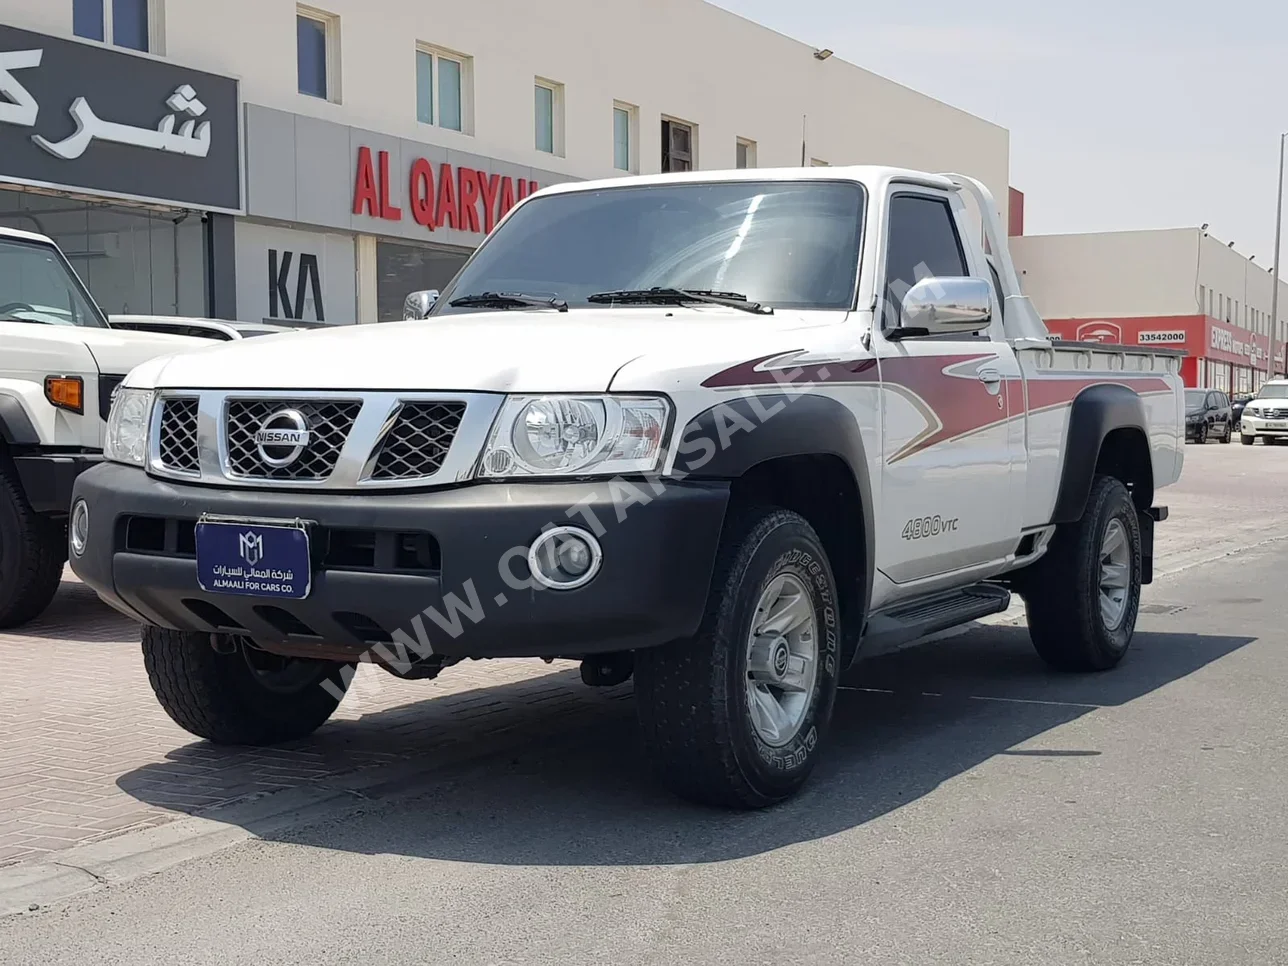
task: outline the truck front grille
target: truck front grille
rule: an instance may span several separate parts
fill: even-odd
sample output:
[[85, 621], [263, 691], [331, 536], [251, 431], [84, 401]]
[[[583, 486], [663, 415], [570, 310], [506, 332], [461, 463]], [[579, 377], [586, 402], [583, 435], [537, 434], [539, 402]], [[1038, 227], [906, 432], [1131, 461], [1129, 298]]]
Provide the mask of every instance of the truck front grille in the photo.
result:
[[200, 470], [198, 438], [198, 401], [194, 398], [171, 397], [162, 402], [160, 433], [160, 462], [167, 468], [183, 473], [198, 474]]
[[413, 402], [403, 404], [397, 414], [393, 425], [380, 447], [371, 476], [375, 480], [406, 480], [430, 477], [439, 471], [449, 451], [466, 408], [463, 402]]
[[503, 394], [409, 390], [374, 391], [241, 389], [227, 390], [175, 388], [158, 391], [146, 464], [151, 474], [219, 486], [267, 490], [391, 490], [458, 484], [473, 479], [478, 458], [504, 398]]
[[[324, 481], [335, 468], [342, 450], [362, 406], [361, 401], [277, 400], [253, 400], [235, 399], [228, 402], [226, 423], [228, 473], [235, 477], [270, 480]], [[309, 441], [292, 461], [285, 465], [274, 465], [265, 459], [263, 450], [256, 441], [256, 434], [274, 415], [286, 411], [295, 411], [303, 416], [310, 435]], [[275, 447], [286, 456], [290, 448]]]

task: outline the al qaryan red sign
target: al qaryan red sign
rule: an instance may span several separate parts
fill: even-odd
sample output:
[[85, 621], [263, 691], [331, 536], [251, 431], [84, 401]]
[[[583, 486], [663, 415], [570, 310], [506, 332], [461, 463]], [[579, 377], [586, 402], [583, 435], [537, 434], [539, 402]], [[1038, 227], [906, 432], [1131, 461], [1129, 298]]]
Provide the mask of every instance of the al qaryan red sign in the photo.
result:
[[[474, 233], [489, 233], [495, 225], [517, 202], [538, 190], [536, 182], [483, 172], [471, 168], [442, 163], [435, 172], [434, 164], [423, 158], [417, 158], [410, 167], [407, 202], [412, 220], [431, 231], [444, 227]], [[371, 149], [363, 145], [358, 152], [352, 212], [392, 221], [402, 221], [403, 209], [390, 203], [389, 151], [379, 151], [374, 161]]]

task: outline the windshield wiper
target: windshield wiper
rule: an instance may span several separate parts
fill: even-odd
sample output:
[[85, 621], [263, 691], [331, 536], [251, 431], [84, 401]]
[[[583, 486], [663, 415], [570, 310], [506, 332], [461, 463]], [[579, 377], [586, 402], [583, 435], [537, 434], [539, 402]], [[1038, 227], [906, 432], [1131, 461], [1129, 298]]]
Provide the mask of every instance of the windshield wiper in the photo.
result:
[[625, 290], [596, 293], [587, 297], [587, 301], [592, 303], [645, 304], [681, 304], [685, 302], [697, 302], [715, 304], [735, 308], [755, 314], [773, 314], [773, 308], [757, 302], [748, 301], [746, 295], [741, 293], [706, 290], [693, 290], [665, 287], [655, 287], [648, 289]]
[[563, 312], [568, 312], [568, 304], [557, 296], [540, 296], [518, 293], [483, 292], [454, 298], [448, 303], [453, 307], [489, 307], [502, 309], [519, 308], [548, 308]]

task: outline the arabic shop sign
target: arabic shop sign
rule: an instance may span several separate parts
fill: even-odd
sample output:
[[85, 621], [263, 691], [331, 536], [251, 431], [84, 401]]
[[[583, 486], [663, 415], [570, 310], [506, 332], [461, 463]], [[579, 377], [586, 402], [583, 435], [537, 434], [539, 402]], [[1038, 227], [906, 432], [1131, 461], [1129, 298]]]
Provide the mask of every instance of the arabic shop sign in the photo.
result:
[[115, 49], [40, 34], [0, 25], [0, 181], [56, 187], [199, 209], [241, 212], [239, 94], [236, 80]]
[[[538, 182], [445, 163], [436, 166], [423, 157], [416, 157], [410, 164], [408, 182], [403, 186], [410, 219], [430, 232], [446, 228], [477, 234], [490, 232], [497, 222], [518, 202], [539, 189]], [[378, 151], [374, 159], [370, 147], [360, 146], [358, 150], [353, 198], [353, 214], [375, 217], [388, 221], [401, 221], [404, 216], [403, 207], [393, 201], [389, 152]]]

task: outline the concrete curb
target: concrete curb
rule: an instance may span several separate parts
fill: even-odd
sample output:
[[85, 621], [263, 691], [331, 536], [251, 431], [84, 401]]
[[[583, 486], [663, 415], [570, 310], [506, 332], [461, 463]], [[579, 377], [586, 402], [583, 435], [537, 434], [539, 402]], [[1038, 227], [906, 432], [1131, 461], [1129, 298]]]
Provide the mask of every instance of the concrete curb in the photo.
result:
[[[38, 863], [22, 863], [0, 869], [0, 918], [13, 916], [115, 885], [119, 885], [246, 842], [338, 818], [376, 802], [386, 805], [423, 793], [426, 777], [439, 774], [446, 780], [465, 765], [468, 770], [493, 768], [496, 760], [521, 749], [499, 734], [491, 743], [458, 744], [430, 762], [419, 760], [372, 766], [330, 778], [327, 782], [269, 793], [101, 841], [66, 849]], [[612, 714], [613, 702], [602, 708]]]

